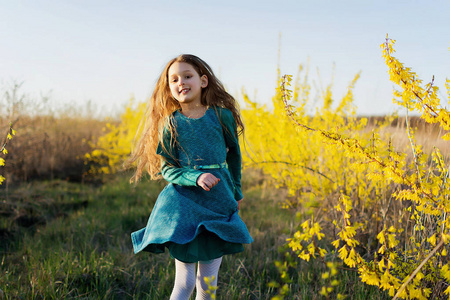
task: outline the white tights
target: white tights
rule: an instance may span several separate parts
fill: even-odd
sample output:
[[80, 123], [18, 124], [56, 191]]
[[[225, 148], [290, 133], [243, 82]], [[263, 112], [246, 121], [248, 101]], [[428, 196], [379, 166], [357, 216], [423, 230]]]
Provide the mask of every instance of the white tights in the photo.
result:
[[197, 277], [195, 273], [195, 263], [185, 263], [175, 259], [175, 266], [176, 270], [174, 287], [171, 295], [170, 300], [188, 300], [196, 285], [197, 292], [195, 300], [207, 300], [211, 299], [211, 295], [207, 293], [208, 287], [204, 280], [205, 277], [210, 277], [214, 276], [214, 281], [210, 282], [210, 285], [217, 286], [218, 271], [222, 261], [222, 257], [210, 261], [198, 263]]

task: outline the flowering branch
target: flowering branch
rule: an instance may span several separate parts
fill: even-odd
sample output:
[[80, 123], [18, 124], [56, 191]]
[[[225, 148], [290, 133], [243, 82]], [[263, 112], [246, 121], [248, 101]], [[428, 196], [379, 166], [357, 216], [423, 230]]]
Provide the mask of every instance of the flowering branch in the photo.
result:
[[[4, 140], [1, 145], [0, 154], [6, 155], [8, 152], [6, 148], [9, 142], [15, 134], [16, 133], [14, 129], [13, 128], [13, 123], [10, 122], [8, 132], [7, 130], [6, 136], [4, 139]], [[4, 159], [0, 157], [0, 166], [4, 166], [5, 165], [5, 161]], [[5, 179], [1, 174], [0, 177], [0, 186]], [[14, 122], [15, 123], [17, 120]]]

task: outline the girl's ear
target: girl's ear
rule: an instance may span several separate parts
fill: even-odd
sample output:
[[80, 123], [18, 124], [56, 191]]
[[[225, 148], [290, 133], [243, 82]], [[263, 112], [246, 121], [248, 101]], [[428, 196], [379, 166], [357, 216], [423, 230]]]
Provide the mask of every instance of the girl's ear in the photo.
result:
[[208, 77], [206, 75], [202, 75], [200, 79], [201, 79], [201, 88], [206, 88], [208, 85]]

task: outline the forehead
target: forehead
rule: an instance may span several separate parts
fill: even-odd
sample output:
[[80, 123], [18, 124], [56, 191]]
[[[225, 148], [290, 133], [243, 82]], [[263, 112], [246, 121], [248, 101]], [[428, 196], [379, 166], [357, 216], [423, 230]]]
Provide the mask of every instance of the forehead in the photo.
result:
[[182, 62], [174, 62], [170, 67], [168, 71], [168, 76], [175, 76], [181, 74], [190, 72], [192, 73], [193, 72], [197, 73], [194, 67], [188, 63]]

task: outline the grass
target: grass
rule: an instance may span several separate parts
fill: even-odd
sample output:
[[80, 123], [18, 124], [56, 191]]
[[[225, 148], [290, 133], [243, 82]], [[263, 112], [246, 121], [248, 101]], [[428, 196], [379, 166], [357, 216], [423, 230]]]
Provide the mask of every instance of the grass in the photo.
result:
[[[127, 176], [119, 175], [110, 179], [107, 183], [99, 187], [70, 183], [63, 181], [52, 181], [23, 185], [10, 192], [8, 200], [2, 203], [2, 212], [8, 207], [16, 213], [2, 216], [2, 229], [9, 234], [3, 236], [0, 263], [0, 299], [60, 299], [64, 298], [103, 299], [167, 299], [171, 292], [174, 276], [174, 263], [167, 253], [157, 255], [145, 253], [133, 254], [130, 233], [145, 226], [150, 211], [164, 183], [143, 181], [136, 188], [127, 183]], [[268, 286], [271, 281], [282, 282], [274, 261], [284, 261], [284, 252], [280, 250], [289, 236], [295, 232], [297, 224], [291, 212], [280, 208], [281, 190], [277, 190], [267, 183], [258, 172], [246, 171], [243, 182], [245, 199], [240, 213], [255, 241], [246, 247], [243, 253], [225, 257], [219, 273], [218, 299], [269, 299], [277, 294], [277, 290]], [[289, 299], [321, 299], [319, 292], [323, 284], [320, 274], [326, 269], [318, 262], [298, 262], [297, 267], [287, 270], [293, 281], [289, 284]], [[362, 284], [354, 271], [341, 270], [339, 275], [340, 283], [336, 290], [352, 299], [389, 299], [386, 295], [375, 288]], [[40, 221], [25, 227], [17, 223], [18, 217], [28, 213]]]

